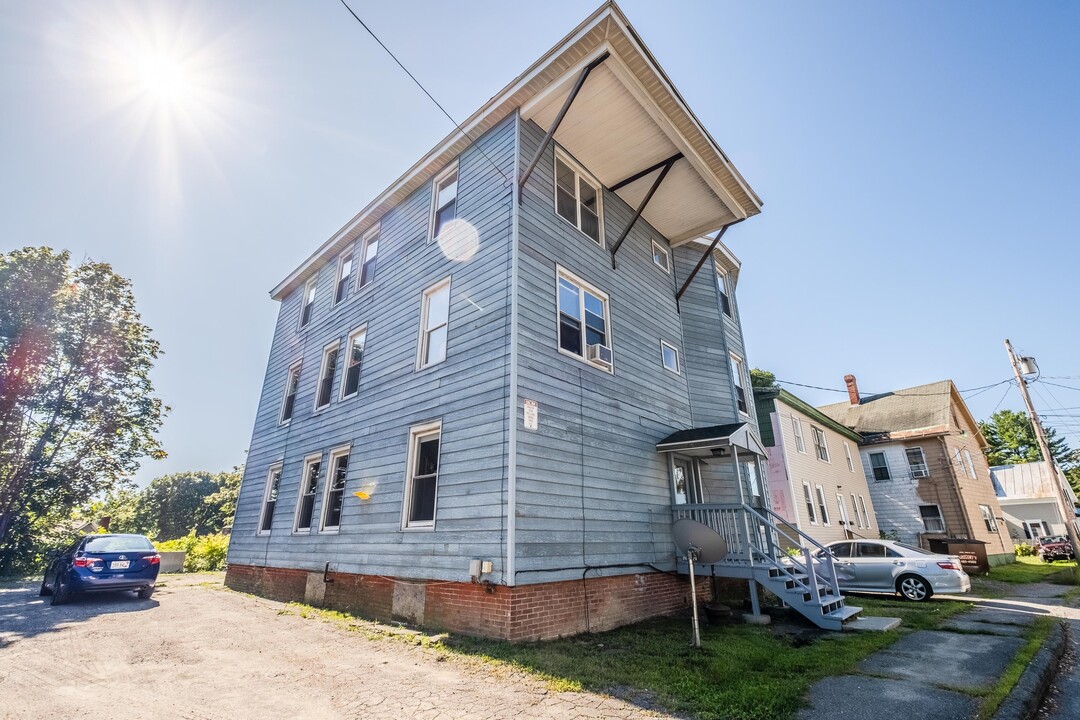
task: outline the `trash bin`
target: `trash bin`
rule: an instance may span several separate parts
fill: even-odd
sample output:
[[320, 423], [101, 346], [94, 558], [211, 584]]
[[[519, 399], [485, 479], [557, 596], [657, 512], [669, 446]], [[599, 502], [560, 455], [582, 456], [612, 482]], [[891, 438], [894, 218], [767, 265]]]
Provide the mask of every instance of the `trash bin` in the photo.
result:
[[987, 542], [964, 538], [947, 538], [943, 539], [930, 539], [928, 542], [931, 552], [955, 556], [959, 557], [963, 570], [969, 574], [987, 574], [989, 570], [989, 564], [986, 549]]

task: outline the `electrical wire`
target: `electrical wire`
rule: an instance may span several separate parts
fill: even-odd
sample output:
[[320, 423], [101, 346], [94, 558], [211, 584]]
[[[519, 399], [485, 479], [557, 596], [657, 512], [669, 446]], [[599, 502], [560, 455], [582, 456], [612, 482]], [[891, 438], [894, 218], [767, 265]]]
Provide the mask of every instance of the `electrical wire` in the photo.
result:
[[[862, 394], [868, 397], [880, 395], [889, 395], [903, 397], [933, 397], [951, 394], [947, 391], [924, 393], [910, 393], [902, 390], [886, 393], [879, 393], [863, 392]], [[848, 389], [839, 389], [819, 386], [778, 379], [775, 379], [776, 384], [790, 385], [831, 392], [843, 393], [847, 393]], [[978, 391], [985, 391], [1003, 384], [1015, 382], [1011, 377], [993, 384], [957, 391], [961, 394], [975, 392]]]
[[340, 0], [341, 4], [382, 48], [431, 101], [455, 126], [456, 130], [460, 132], [473, 143], [476, 148], [499, 173], [507, 184], [511, 184], [511, 181], [503, 171], [484, 150], [475, 144], [475, 140], [462, 128], [462, 124], [456, 121], [449, 113], [373, 31], [352, 9], [345, 0]]

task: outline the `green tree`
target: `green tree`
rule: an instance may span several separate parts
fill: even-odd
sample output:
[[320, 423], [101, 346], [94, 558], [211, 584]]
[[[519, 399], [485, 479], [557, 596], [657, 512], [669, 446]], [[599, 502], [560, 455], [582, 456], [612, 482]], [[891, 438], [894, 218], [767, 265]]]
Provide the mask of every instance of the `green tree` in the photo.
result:
[[129, 281], [115, 274], [108, 264], [90, 261], [71, 268], [68, 253], [44, 248], [25, 248], [0, 255], [0, 572], [12, 569], [14, 559], [25, 557], [32, 547], [35, 532], [115, 484], [138, 467], [141, 458], [165, 456], [156, 437], [167, 408], [154, 396], [149, 374], [161, 350], [137, 312]]
[[[988, 443], [987, 457], [990, 466], [1036, 462], [1043, 459], [1030, 417], [1026, 413], [1010, 410], [1001, 410], [991, 415], [988, 421], [979, 422], [979, 428]], [[1059, 437], [1053, 427], [1042, 424], [1051, 453], [1075, 491], [1080, 492], [1080, 452], [1071, 449], [1064, 438]]]
[[219, 529], [226, 527], [231, 527], [236, 509], [239, 491], [244, 471], [244, 465], [234, 466], [231, 471], [219, 473], [216, 477], [219, 487], [216, 492], [206, 497], [204, 501], [220, 519]]
[[239, 485], [236, 472], [212, 473], [200, 471], [171, 474], [156, 478], [141, 492], [135, 505], [133, 523], [136, 532], [148, 534], [161, 542], [183, 537], [192, 531], [198, 536], [218, 532], [231, 523], [235, 505], [235, 492], [230, 492], [231, 487]]
[[752, 387], [763, 388], [773, 388], [776, 384], [776, 377], [774, 373], [757, 368], [752, 368], [750, 372], [751, 382]]

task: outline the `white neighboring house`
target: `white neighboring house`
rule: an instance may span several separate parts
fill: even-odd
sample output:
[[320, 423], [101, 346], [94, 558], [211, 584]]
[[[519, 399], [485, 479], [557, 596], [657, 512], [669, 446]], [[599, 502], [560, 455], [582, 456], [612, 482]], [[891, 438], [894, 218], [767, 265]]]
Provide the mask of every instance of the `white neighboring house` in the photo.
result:
[[[1061, 508], [1052, 474], [1046, 462], [1040, 461], [1020, 464], [996, 466], [990, 468], [995, 489], [1010, 536], [1015, 540], [1033, 540], [1039, 536], [1067, 534], [1066, 519], [1062, 518]], [[1077, 505], [1077, 497], [1067, 482], [1062, 482], [1073, 505]]]

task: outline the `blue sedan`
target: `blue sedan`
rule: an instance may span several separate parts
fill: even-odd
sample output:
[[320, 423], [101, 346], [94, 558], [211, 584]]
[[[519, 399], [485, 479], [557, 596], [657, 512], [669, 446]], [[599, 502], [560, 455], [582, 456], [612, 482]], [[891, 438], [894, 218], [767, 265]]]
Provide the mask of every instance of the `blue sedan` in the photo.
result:
[[96, 534], [82, 537], [53, 558], [46, 570], [39, 595], [50, 596], [53, 605], [65, 603], [77, 594], [85, 592], [135, 590], [141, 599], [147, 599], [153, 594], [160, 567], [160, 556], [149, 539], [142, 535], [124, 534]]

